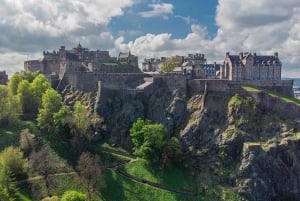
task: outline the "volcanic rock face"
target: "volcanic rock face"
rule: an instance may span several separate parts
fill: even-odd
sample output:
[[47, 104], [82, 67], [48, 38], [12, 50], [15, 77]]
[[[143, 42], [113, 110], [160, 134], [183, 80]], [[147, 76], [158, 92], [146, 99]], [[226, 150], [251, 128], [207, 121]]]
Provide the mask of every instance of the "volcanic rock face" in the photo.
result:
[[219, 185], [234, 189], [245, 200], [300, 200], [300, 135], [296, 131], [300, 129], [294, 119], [284, 119], [280, 113], [270, 113], [262, 103], [257, 103], [251, 96], [230, 95], [210, 92], [206, 94], [200, 93], [188, 96], [185, 90], [170, 90], [163, 81], [157, 83], [145, 92], [105, 88], [101, 88], [101, 96], [96, 97], [91, 95], [89, 103], [101, 120], [95, 128], [97, 133], [111, 142], [126, 147], [132, 147], [129, 132], [130, 128], [137, 118], [149, 119], [153, 122], [164, 124], [168, 132], [167, 138], [174, 136], [179, 137], [183, 151], [183, 162], [196, 174], [200, 174], [209, 189]]

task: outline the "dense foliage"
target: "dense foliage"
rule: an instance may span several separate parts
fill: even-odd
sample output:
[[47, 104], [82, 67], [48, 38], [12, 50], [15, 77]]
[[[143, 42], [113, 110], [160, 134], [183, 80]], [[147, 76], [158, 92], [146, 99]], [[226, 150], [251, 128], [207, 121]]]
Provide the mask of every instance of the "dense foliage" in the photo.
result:
[[131, 129], [130, 130], [130, 135], [132, 139], [132, 141], [134, 145], [134, 154], [149, 161], [155, 162], [159, 161], [163, 148], [165, 144], [165, 139], [166, 131], [163, 125], [161, 124], [151, 124], [141, 119], [138, 119], [133, 125]]

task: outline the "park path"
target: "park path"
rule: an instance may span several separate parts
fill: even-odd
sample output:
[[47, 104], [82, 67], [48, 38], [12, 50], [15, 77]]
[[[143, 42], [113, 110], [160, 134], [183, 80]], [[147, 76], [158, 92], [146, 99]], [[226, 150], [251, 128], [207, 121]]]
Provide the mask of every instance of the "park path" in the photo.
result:
[[[153, 187], [179, 194], [186, 195], [194, 196], [198, 195], [198, 193], [183, 189], [177, 189], [161, 184], [149, 181], [129, 174], [122, 170], [123, 169], [121, 168], [130, 163], [134, 163], [134, 162], [138, 161], [138, 158], [130, 154], [120, 151], [113, 150], [104, 148], [101, 148], [100, 150], [108, 153], [112, 153], [123, 157], [128, 158], [128, 160], [120, 162], [110, 163], [112, 164], [106, 164], [101, 167], [104, 169], [109, 169], [113, 170], [117, 173], [131, 180], [145, 185], [145, 184]], [[34, 177], [29, 177], [29, 178], [17, 181], [15, 182], [18, 184], [25, 182], [28, 182], [41, 179], [44, 177], [40, 176], [36, 176]], [[70, 171], [72, 172], [64, 172], [51, 174], [48, 176], [61, 176], [65, 175], [78, 174], [74, 171]]]

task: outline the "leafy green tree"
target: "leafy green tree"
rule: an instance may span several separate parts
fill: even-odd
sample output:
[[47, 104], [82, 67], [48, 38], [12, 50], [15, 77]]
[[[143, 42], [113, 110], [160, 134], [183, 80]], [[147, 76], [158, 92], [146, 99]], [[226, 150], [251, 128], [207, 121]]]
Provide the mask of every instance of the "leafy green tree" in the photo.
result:
[[54, 127], [54, 117], [55, 113], [59, 112], [63, 104], [61, 95], [53, 89], [51, 88], [46, 90], [42, 97], [42, 103], [41, 108], [39, 111], [38, 117], [37, 120], [38, 126], [43, 130], [49, 132], [53, 131]]
[[177, 137], [171, 137], [167, 143], [166, 144], [163, 150], [162, 158], [163, 160], [161, 164], [162, 165], [162, 169], [169, 163], [173, 161], [178, 161], [178, 159], [182, 157], [180, 157], [182, 153], [182, 152], [180, 143]]
[[142, 130], [145, 124], [144, 120], [140, 118], [138, 118], [134, 124], [133, 124], [131, 129], [130, 130], [131, 139], [135, 147], [141, 147], [144, 142], [144, 133], [143, 135]]
[[25, 169], [26, 161], [23, 156], [23, 154], [20, 149], [21, 148], [16, 148], [12, 146], [10, 146], [6, 148], [0, 153], [0, 162], [3, 168], [8, 170], [6, 171], [8, 172], [14, 176], [20, 176], [24, 174], [25, 173]]
[[83, 152], [86, 149], [90, 135], [88, 129], [90, 125], [89, 113], [85, 106], [83, 105], [78, 101], [77, 101], [74, 106], [74, 111], [70, 120], [71, 135], [72, 135], [71, 143], [74, 148], [76, 148], [76, 151], [79, 153]]
[[18, 86], [19, 84], [23, 79], [20, 73], [16, 72], [18, 73], [13, 74], [9, 80], [8, 85], [9, 88], [13, 94], [14, 95], [18, 94], [17, 93]]
[[134, 154], [147, 160], [153, 162], [158, 162], [162, 152], [162, 150], [165, 144], [165, 139], [166, 131], [163, 125], [161, 124], [144, 124], [143, 126], [143, 122], [139, 118], [133, 125], [131, 129], [130, 130], [130, 135], [132, 139], [132, 141], [134, 145]]
[[51, 86], [49, 80], [42, 74], [38, 74], [34, 79], [31, 84], [31, 88], [32, 88], [35, 100], [37, 104], [37, 108], [40, 108], [41, 104], [42, 97], [46, 90], [51, 88]]
[[1, 200], [6, 200], [11, 201], [15, 200], [18, 190], [16, 186], [15, 179], [17, 177], [24, 174], [24, 169], [26, 161], [23, 157], [23, 155], [19, 148], [15, 148], [11, 146], [3, 150], [0, 154], [0, 196]]
[[66, 191], [62, 196], [61, 201], [87, 201], [87, 196], [83, 193], [76, 191]]
[[170, 60], [166, 60], [168, 61], [165, 61], [162, 65], [160, 69], [162, 72], [172, 72], [173, 71], [175, 67], [174, 63]]
[[76, 169], [78, 171], [81, 183], [84, 185], [87, 191], [88, 197], [88, 201], [92, 201], [92, 196], [96, 191], [97, 188], [104, 186], [104, 181], [102, 173], [102, 169], [100, 163], [100, 161], [89, 153], [85, 152], [80, 155]]
[[1, 85], [0, 86], [0, 125], [9, 125], [16, 124], [19, 122], [19, 118], [21, 113], [21, 109], [19, 101], [16, 96], [13, 95], [7, 86]]
[[17, 91], [17, 95], [19, 98], [22, 108], [24, 114], [27, 115], [32, 115], [36, 114], [36, 110], [37, 108], [36, 103], [33, 97], [34, 95], [29, 82], [27, 80], [23, 80], [19, 83]]
[[16, 195], [18, 191], [18, 189], [16, 185], [15, 178], [11, 172], [0, 164], [0, 196], [1, 200], [11, 201], [15, 201]]
[[78, 101], [76, 101], [74, 107], [73, 117], [74, 123], [75, 134], [80, 135], [84, 135], [88, 132], [88, 128], [90, 124], [89, 113], [85, 106], [83, 105]]
[[54, 117], [53, 115], [54, 120], [54, 124], [55, 134], [62, 135], [65, 137], [69, 137], [70, 129], [70, 122], [72, 118], [72, 113], [71, 109], [67, 106], [63, 105], [57, 113], [54, 113]]

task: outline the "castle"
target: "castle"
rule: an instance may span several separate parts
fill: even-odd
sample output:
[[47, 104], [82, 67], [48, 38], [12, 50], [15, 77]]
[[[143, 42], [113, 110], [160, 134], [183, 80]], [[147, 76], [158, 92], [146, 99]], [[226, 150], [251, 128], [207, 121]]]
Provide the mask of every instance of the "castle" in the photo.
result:
[[[216, 76], [216, 72], [220, 70], [220, 64], [216, 64], [216, 62], [212, 64], [208, 64], [204, 54], [197, 53], [195, 54], [189, 54], [186, 56], [181, 56], [177, 55], [174, 57], [177, 62], [176, 61], [174, 72], [180, 73], [181, 72], [187, 75], [191, 78], [213, 78]], [[148, 59], [146, 58], [142, 63], [142, 68], [144, 72], [160, 72], [160, 69], [163, 63], [166, 62], [166, 61], [171, 58], [164, 57], [159, 58], [161, 59], [153, 58]]]
[[[97, 93], [101, 94], [101, 89], [120, 90], [124, 93], [142, 92], [149, 93], [149, 89], [154, 90], [158, 83], [167, 83], [168, 87], [170, 91], [180, 88], [192, 94], [197, 92], [212, 91], [224, 93], [235, 93], [237, 88], [243, 84], [259, 86], [271, 89], [289, 96], [293, 96], [292, 86], [293, 80], [281, 80], [281, 69], [282, 65], [277, 52], [273, 55], [267, 55], [259, 56], [255, 54], [247, 53], [241, 53], [238, 55], [232, 55], [226, 53], [224, 64], [208, 64], [204, 54], [189, 54], [186, 56], [177, 56], [173, 57], [176, 66], [173, 72], [169, 73], [158, 73], [152, 74], [146, 73], [142, 73], [138, 66], [138, 57], [128, 52], [119, 54], [118, 58], [110, 56], [108, 51], [102, 51], [98, 50], [94, 51], [82, 47], [80, 42], [77, 47], [67, 51], [63, 45], [57, 52], [44, 52], [44, 58], [40, 60], [25, 61], [24, 64], [25, 71], [38, 71], [48, 76], [51, 81], [53, 87], [60, 91], [64, 90], [68, 86], [81, 91], [86, 92], [98, 91]], [[145, 59], [142, 65], [144, 71], [159, 71], [160, 65], [169, 59], [164, 56], [159, 59]]]
[[[78, 46], [70, 50], [68, 50], [62, 45], [58, 52], [54, 51], [53, 52], [45, 51], [43, 53], [43, 58], [39, 60], [29, 60], [24, 62], [24, 70], [30, 72], [40, 72], [46, 75], [51, 81], [54, 88], [58, 87], [63, 88], [62, 84], [67, 85], [73, 82], [76, 75], [83, 73], [89, 74], [93, 74], [93, 77], [97, 77], [97, 75], [101, 75], [111, 73], [141, 73], [138, 67], [138, 57], [134, 55], [130, 52], [124, 53], [120, 53], [118, 58], [110, 56], [108, 51], [101, 51], [99, 50], [93, 51], [83, 47], [79, 42]], [[93, 79], [89, 80], [92, 81]]]
[[238, 55], [231, 55], [227, 51], [224, 63], [220, 70], [220, 79], [237, 80], [281, 80], [281, 72], [282, 64], [278, 57], [278, 53], [276, 52], [271, 56], [267, 55], [259, 56], [255, 54], [257, 53], [252, 54], [247, 52], [243, 52]]

